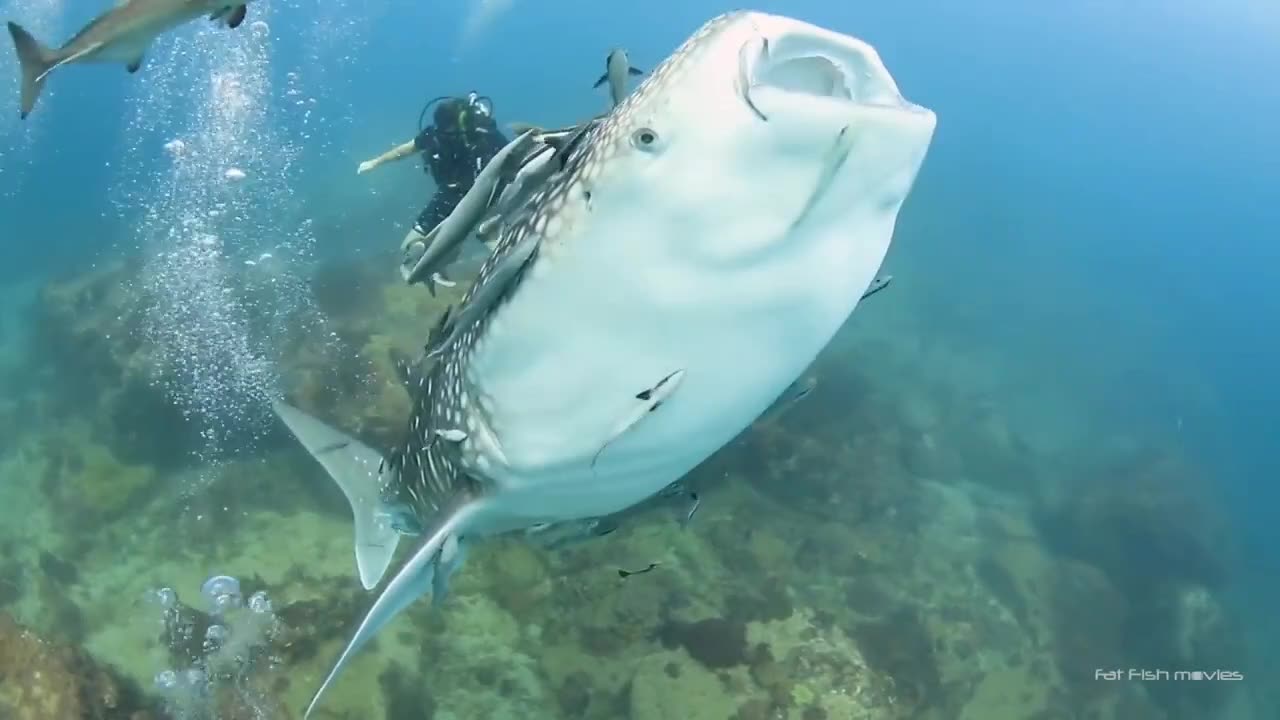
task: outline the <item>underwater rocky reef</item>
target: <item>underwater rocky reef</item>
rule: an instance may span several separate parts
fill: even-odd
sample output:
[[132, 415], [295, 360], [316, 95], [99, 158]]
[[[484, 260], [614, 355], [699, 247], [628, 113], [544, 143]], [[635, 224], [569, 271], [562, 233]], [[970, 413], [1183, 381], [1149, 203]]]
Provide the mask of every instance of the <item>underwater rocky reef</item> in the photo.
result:
[[[758, 423], [691, 474], [703, 505], [690, 523], [680, 500], [658, 499], [628, 514], [617, 533], [554, 551], [512, 538], [477, 547], [441, 607], [419, 602], [390, 626], [341, 678], [312, 717], [326, 719], [839, 720], [1211, 720], [1270, 702], [1255, 683], [1118, 682], [1096, 677], [1102, 668], [1227, 669], [1260, 676], [1245, 661], [1245, 629], [1223, 605], [1234, 571], [1222, 558], [1230, 537], [1204, 486], [1207, 476], [1175, 448], [1139, 443], [1125, 452], [1081, 447], [1051, 453], [1033, 448], [994, 405], [927, 375], [883, 342], [823, 356], [814, 368], [821, 390], [781, 415]], [[138, 262], [121, 261], [48, 284], [30, 311], [32, 361], [5, 374], [11, 397], [0, 408], [7, 507], [0, 509], [0, 719], [296, 718], [371, 598], [354, 576], [349, 509], [324, 472], [277, 428], [244, 453], [202, 462], [204, 439], [163, 391], [164, 362], [141, 330], [149, 297], [137, 287]], [[395, 442], [409, 405], [392, 358], [415, 351], [435, 314], [453, 298], [401, 286], [382, 257], [321, 266], [310, 286], [326, 332], [305, 325], [274, 343], [282, 390], [298, 405], [376, 444]], [[223, 622], [201, 592], [219, 575], [235, 580], [241, 620]], [[219, 651], [246, 626], [254, 632], [227, 660]], [[173, 698], [193, 667], [204, 691]], [[271, 598], [266, 615], [249, 607], [256, 597]], [[247, 280], [236, 292], [262, 292]]]

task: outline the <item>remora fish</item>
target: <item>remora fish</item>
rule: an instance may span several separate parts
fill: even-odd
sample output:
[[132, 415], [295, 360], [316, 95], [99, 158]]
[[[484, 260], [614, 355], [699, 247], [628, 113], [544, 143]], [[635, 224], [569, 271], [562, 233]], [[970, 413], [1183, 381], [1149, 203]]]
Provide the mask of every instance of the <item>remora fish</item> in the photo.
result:
[[501, 183], [505, 167], [512, 156], [522, 156], [532, 144], [533, 131], [526, 131], [503, 147], [480, 172], [471, 187], [446, 218], [427, 234], [423, 251], [415, 257], [409, 254], [409, 248], [404, 248], [406, 255], [401, 274], [408, 283], [426, 282], [434, 295], [432, 274], [443, 271], [456, 260], [462, 243], [478, 225], [493, 202]]
[[46, 48], [17, 23], [9, 22], [8, 28], [20, 61], [22, 76], [20, 116], [25, 119], [33, 108], [49, 73], [59, 66], [75, 63], [123, 63], [131, 74], [141, 67], [145, 52], [156, 37], [163, 33], [198, 17], [207, 15], [213, 20], [223, 20], [229, 28], [237, 28], [245, 18], [247, 0], [239, 2], [224, 0], [124, 0], [115, 7], [103, 13], [89, 23], [59, 49]]
[[626, 50], [622, 48], [613, 48], [606, 57], [606, 70], [592, 87], [597, 88], [608, 81], [611, 98], [614, 106], [619, 105], [625, 96], [628, 77], [642, 75], [643, 71], [632, 66]]
[[[308, 714], [354, 654], [406, 606], [441, 585], [435, 579], [459, 567], [461, 546], [489, 536], [621, 512], [668, 487], [748, 427], [813, 361], [851, 314], [883, 263], [898, 214], [932, 142], [935, 114], [905, 101], [874, 49], [862, 41], [789, 18], [741, 11], [719, 17], [704, 25], [617, 107], [572, 144], [563, 164], [498, 231], [494, 248], [460, 305], [482, 296], [486, 306], [418, 377], [404, 439], [385, 456], [280, 401], [275, 408], [286, 424], [346, 492], [356, 518], [356, 557], [366, 588], [379, 582], [402, 532], [416, 535], [415, 546], [377, 597], [311, 702]], [[514, 274], [508, 261], [531, 237], [537, 246]], [[671, 376], [679, 378], [655, 408], [653, 389]], [[852, 133], [860, 140], [850, 148], [836, 141]], [[489, 286], [497, 277], [504, 290], [495, 300]], [[739, 52], [748, 42], [768, 55]]]

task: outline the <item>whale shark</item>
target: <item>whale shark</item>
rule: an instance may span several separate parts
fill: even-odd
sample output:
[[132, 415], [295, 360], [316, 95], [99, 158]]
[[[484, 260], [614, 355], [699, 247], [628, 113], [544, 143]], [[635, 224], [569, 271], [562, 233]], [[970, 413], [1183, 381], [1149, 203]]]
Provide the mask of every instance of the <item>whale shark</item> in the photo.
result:
[[[308, 716], [357, 651], [405, 607], [429, 594], [438, 602], [470, 546], [492, 536], [613, 515], [656, 496], [741, 433], [789, 390], [842, 327], [873, 283], [890, 246], [898, 216], [923, 164], [937, 124], [933, 111], [905, 99], [874, 47], [859, 39], [793, 18], [744, 10], [717, 16], [700, 27], [609, 112], [559, 136], [546, 157], [531, 129], [503, 162], [540, 162], [532, 184], [508, 195], [483, 187], [491, 211], [484, 213], [490, 253], [462, 298], [432, 334], [433, 347], [402, 374], [413, 400], [400, 442], [377, 449], [279, 399], [276, 414], [346, 493], [354, 516], [356, 566], [365, 588], [381, 588], [307, 708]], [[411, 543], [389, 580], [382, 582], [401, 542]]]

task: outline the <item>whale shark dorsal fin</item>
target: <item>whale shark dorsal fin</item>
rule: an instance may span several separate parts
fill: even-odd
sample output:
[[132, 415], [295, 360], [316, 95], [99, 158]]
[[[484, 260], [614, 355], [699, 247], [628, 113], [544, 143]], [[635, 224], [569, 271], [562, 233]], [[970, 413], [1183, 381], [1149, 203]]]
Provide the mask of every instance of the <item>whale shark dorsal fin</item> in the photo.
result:
[[349, 501], [354, 519], [355, 553], [359, 575], [364, 589], [372, 589], [378, 584], [390, 563], [400, 536], [390, 523], [391, 515], [385, 511], [380, 492], [381, 484], [380, 469], [385, 467], [381, 454], [348, 435], [331, 427], [308, 414], [281, 401], [274, 401], [273, 409], [308, 452], [327, 470]]

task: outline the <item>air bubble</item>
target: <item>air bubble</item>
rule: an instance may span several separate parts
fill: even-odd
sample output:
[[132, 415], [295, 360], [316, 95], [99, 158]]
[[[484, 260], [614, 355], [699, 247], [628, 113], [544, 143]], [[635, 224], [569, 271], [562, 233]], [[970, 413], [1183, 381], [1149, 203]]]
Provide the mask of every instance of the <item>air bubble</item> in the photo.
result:
[[178, 598], [176, 592], [171, 588], [165, 587], [153, 591], [151, 599], [162, 608], [166, 610], [170, 610], [176, 607], [178, 602]]
[[254, 612], [263, 614], [272, 612], [272, 604], [265, 591], [258, 591], [251, 596], [249, 600], [248, 607]]
[[157, 689], [163, 692], [175, 689], [179, 684], [179, 679], [177, 674], [172, 670], [164, 670], [156, 675], [154, 679], [154, 683]]
[[201, 592], [213, 614], [219, 615], [229, 610], [242, 606], [243, 599], [241, 593], [239, 581], [232, 577], [223, 575], [210, 577], [202, 587]]

